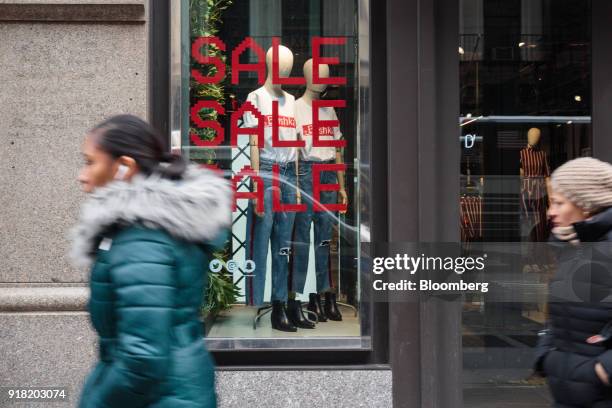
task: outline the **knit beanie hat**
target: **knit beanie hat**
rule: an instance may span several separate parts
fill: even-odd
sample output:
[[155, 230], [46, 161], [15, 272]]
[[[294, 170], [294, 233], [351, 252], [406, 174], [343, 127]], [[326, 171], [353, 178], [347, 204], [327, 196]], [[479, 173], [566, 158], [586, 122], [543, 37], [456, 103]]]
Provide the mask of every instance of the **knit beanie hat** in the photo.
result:
[[553, 190], [562, 194], [584, 211], [595, 212], [603, 208], [612, 206], [612, 165], [594, 158], [588, 157], [583, 157], [566, 162], [555, 170], [551, 176], [551, 186]]

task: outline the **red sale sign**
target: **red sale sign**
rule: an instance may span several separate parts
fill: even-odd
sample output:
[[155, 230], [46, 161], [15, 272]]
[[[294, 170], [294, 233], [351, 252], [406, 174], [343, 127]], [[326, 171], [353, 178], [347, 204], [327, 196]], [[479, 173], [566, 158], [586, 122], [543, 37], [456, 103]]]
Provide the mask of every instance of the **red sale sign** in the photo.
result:
[[[272, 115], [264, 115], [251, 103], [247, 101], [232, 112], [230, 119], [229, 147], [238, 147], [238, 137], [256, 135], [258, 146], [264, 146], [264, 127], [272, 128], [272, 146], [279, 148], [297, 148], [305, 146], [305, 140], [280, 140], [279, 135], [279, 128], [296, 128], [295, 118], [287, 116], [279, 115], [278, 101], [272, 101]], [[256, 72], [259, 86], [264, 84], [266, 75], [265, 50], [252, 38], [247, 36], [231, 53], [231, 84], [238, 84], [242, 72]], [[191, 52], [192, 58], [202, 66], [214, 66], [213, 75], [209, 76], [203, 74], [200, 69], [195, 68], [191, 70], [191, 76], [198, 84], [214, 84], [223, 81], [226, 76], [226, 63], [218, 56], [207, 55], [203, 50], [213, 46], [223, 52], [227, 51], [226, 44], [216, 36], [197, 37], [192, 43]], [[319, 115], [320, 108], [346, 108], [346, 100], [312, 100], [312, 124], [302, 132], [305, 137], [312, 137], [312, 147], [346, 147], [346, 140], [322, 139], [321, 136], [332, 136], [334, 127], [340, 126], [338, 120], [320, 120]], [[201, 147], [212, 147], [224, 144], [226, 137], [225, 128], [216, 120], [203, 120], [199, 114], [204, 109], [212, 109], [219, 115], [225, 115], [225, 108], [215, 100], [200, 99], [190, 109], [191, 122], [198, 129], [211, 129], [215, 136], [210, 140], [203, 140], [195, 133], [190, 133], [190, 141], [195, 145]], [[236, 199], [255, 199], [258, 212], [263, 210], [263, 180], [250, 166], [246, 166], [232, 177], [235, 195], [233, 211], [236, 211]], [[313, 84], [329, 84], [346, 85], [346, 77], [333, 77], [321, 78], [320, 73], [320, 64], [335, 65], [341, 63], [337, 57], [321, 57], [321, 45], [342, 45], [346, 43], [346, 37], [313, 37], [311, 42], [313, 57]], [[321, 191], [339, 191], [339, 184], [320, 184], [319, 174], [324, 171], [346, 171], [346, 164], [313, 164], [313, 187], [314, 211], [346, 211], [346, 204], [321, 204], [319, 200]], [[279, 71], [279, 54], [280, 38], [272, 37], [272, 84], [299, 85], [305, 84], [305, 77], [281, 77]], [[274, 188], [277, 193], [273, 197], [273, 211], [290, 211], [295, 212], [306, 211], [306, 206], [299, 204], [285, 204], [281, 202], [278, 188]], [[236, 187], [244, 177], [249, 177], [257, 187], [255, 192], [239, 192]], [[253, 127], [240, 127], [241, 119], [248, 112], [256, 119], [257, 125]], [[255, 63], [241, 63], [239, 57], [249, 50], [257, 57]], [[280, 182], [278, 166], [273, 169], [273, 186], [277, 187]]]

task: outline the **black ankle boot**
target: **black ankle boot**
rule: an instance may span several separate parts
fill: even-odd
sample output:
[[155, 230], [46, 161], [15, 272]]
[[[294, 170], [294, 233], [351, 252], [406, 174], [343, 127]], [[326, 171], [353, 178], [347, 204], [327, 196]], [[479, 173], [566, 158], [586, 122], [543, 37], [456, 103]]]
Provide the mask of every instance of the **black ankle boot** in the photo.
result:
[[325, 292], [324, 312], [329, 320], [338, 321], [342, 321], [342, 316], [338, 308], [336, 301], [336, 294], [332, 292]]
[[287, 305], [287, 315], [291, 323], [298, 328], [313, 329], [315, 328], [315, 324], [307, 319], [304, 315], [301, 304], [301, 301], [289, 299]]
[[280, 301], [272, 301], [272, 307], [271, 318], [272, 328], [277, 330], [289, 332], [296, 332], [297, 328], [290, 322], [287, 316], [286, 307], [284, 302]]
[[316, 314], [318, 322], [326, 322], [327, 320], [321, 304], [321, 299], [320, 294], [316, 293], [309, 293], [309, 303], [306, 309]]

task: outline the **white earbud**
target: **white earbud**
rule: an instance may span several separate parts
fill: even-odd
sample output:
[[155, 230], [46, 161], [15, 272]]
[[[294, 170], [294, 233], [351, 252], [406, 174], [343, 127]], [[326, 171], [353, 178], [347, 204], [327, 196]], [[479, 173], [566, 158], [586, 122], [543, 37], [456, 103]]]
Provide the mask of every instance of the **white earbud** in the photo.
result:
[[117, 171], [115, 174], [114, 179], [121, 180], [123, 180], [125, 177], [129, 169], [128, 167], [122, 164], [120, 165], [119, 166]]

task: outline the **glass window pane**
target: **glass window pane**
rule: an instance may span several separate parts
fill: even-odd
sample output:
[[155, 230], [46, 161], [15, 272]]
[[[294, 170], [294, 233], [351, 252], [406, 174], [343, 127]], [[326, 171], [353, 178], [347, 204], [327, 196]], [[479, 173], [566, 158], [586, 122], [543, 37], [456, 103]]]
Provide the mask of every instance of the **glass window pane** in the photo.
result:
[[[359, 194], [369, 177], [357, 164], [368, 152], [360, 147], [367, 135], [360, 121], [360, 112], [367, 108], [360, 81], [360, 56], [357, 30], [359, 12], [357, 0], [299, 0], [203, 1], [181, 1], [180, 17], [173, 22], [173, 146], [190, 160], [219, 170], [236, 185], [236, 205], [231, 236], [210, 267], [208, 297], [205, 310], [208, 346], [213, 349], [274, 348], [369, 348], [369, 336], [361, 316], [367, 316], [367, 306], [361, 300], [359, 251], [362, 233], [369, 229], [363, 222], [363, 197]], [[278, 55], [273, 52], [276, 43]]]
[[[537, 245], [546, 241], [550, 233], [547, 211], [549, 204], [549, 176], [560, 164], [577, 157], [591, 155], [591, 2], [582, 0], [549, 1], [545, 0], [459, 0], [461, 13], [459, 27], [461, 164], [460, 229], [463, 243], [527, 243], [529, 250], [499, 268], [506, 272], [496, 274], [495, 266], [491, 266], [492, 280], [507, 287], [514, 295], [529, 290], [545, 292], [555, 266], [552, 260], [538, 258], [533, 251]], [[519, 400], [527, 406], [549, 406], [548, 393], [543, 379], [530, 377], [537, 332], [543, 328], [547, 318], [547, 308], [544, 295], [532, 301], [502, 302], [488, 301], [484, 294], [465, 299], [463, 315], [463, 352], [466, 407], [488, 397], [496, 401]]]

